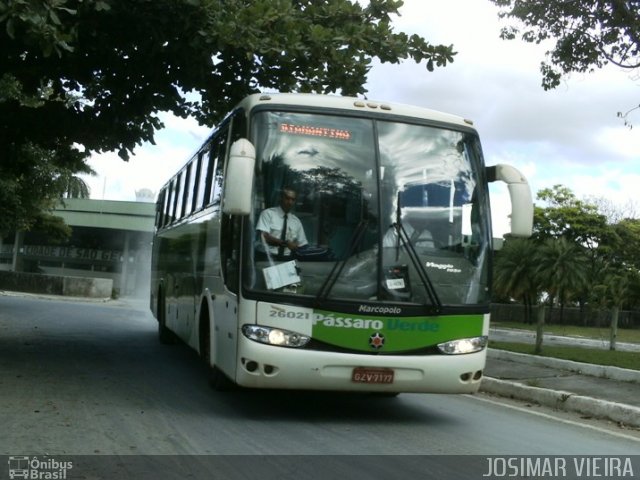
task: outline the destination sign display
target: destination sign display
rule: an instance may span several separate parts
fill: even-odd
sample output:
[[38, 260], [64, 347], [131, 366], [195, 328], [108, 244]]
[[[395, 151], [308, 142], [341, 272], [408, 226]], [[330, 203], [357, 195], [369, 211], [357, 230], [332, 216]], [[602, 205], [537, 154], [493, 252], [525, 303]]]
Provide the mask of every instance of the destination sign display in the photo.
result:
[[346, 141], [350, 141], [353, 136], [351, 131], [345, 129], [331, 128], [318, 126], [287, 123], [281, 123], [279, 126], [279, 131], [284, 134], [308, 136], [325, 138]]

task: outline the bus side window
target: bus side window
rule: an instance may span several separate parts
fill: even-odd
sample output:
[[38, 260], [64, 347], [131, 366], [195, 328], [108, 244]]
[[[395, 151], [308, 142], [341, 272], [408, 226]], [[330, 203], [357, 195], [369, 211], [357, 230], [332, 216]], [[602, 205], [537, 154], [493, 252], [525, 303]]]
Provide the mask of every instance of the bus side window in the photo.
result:
[[164, 206], [166, 190], [162, 189], [159, 194], [156, 203], [156, 211], [155, 226], [156, 230], [162, 227], [164, 219]]
[[166, 197], [165, 207], [164, 224], [162, 225], [166, 226], [170, 224], [173, 220], [173, 214], [172, 216], [173, 208], [173, 200], [176, 180], [174, 178], [168, 187], [168, 194]]
[[195, 165], [194, 168], [192, 184], [191, 203], [191, 211], [196, 212], [201, 206], [201, 200], [200, 196], [201, 184], [202, 170], [203, 156], [204, 156], [201, 150], [193, 161]]
[[207, 177], [209, 173], [210, 158], [208, 150], [201, 150], [198, 154], [198, 173], [197, 194], [195, 200], [195, 209], [198, 210], [206, 206], [205, 196]]
[[192, 206], [193, 200], [192, 200], [194, 188], [193, 185], [193, 176], [192, 172], [193, 168], [193, 162], [189, 162], [187, 165], [186, 170], [185, 184], [183, 201], [182, 210], [182, 216], [186, 216], [192, 213]]
[[173, 213], [173, 220], [179, 220], [181, 215], [182, 201], [182, 195], [184, 184], [184, 173], [182, 170], [178, 175], [177, 180], [175, 186], [174, 198]]
[[212, 161], [215, 156], [215, 170], [212, 177], [211, 196], [211, 204], [219, 208], [221, 203], [224, 174], [225, 159], [227, 150], [227, 139], [229, 131], [228, 128], [224, 128], [219, 132], [219, 136], [214, 140], [215, 146], [215, 150], [212, 144], [212, 153], [211, 151]]

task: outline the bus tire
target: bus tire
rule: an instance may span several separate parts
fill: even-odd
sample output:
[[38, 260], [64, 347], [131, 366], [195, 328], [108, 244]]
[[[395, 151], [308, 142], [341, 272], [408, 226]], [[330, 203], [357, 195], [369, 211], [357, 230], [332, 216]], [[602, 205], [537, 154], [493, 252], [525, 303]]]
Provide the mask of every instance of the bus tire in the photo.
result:
[[236, 388], [236, 384], [229, 379], [218, 367], [212, 364], [210, 347], [211, 343], [210, 324], [207, 305], [204, 302], [200, 310], [202, 311], [199, 329], [200, 337], [200, 355], [207, 367], [208, 371], [208, 378], [209, 384], [215, 391], [228, 391]]
[[158, 296], [158, 306], [157, 310], [158, 314], [158, 337], [161, 344], [167, 345], [176, 344], [176, 337], [174, 333], [166, 326], [166, 307], [163, 294], [161, 292]]
[[228, 391], [235, 390], [238, 386], [233, 382], [220, 370], [215, 366], [209, 368], [209, 384], [214, 390], [223, 392], [224, 391]]

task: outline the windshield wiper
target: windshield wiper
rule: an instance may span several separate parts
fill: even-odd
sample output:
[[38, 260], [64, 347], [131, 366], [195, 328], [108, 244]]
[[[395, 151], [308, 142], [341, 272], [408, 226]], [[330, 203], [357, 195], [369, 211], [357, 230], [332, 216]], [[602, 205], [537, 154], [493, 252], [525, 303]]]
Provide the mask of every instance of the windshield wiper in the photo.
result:
[[442, 304], [425, 268], [421, 261], [419, 256], [416, 251], [411, 240], [399, 218], [397, 218], [397, 222], [392, 224], [390, 228], [396, 229], [397, 239], [397, 244], [396, 261], [399, 257], [399, 244], [401, 244], [405, 249], [410, 260], [417, 272], [424, 286], [428, 296], [438, 314], [442, 308]]
[[360, 243], [369, 223], [369, 220], [361, 220], [356, 227], [351, 237], [349, 248], [345, 256], [334, 264], [332, 269], [321, 286], [316, 297], [316, 304], [321, 305], [327, 298], [329, 294], [343, 270], [347, 261], [353, 254], [356, 248]]

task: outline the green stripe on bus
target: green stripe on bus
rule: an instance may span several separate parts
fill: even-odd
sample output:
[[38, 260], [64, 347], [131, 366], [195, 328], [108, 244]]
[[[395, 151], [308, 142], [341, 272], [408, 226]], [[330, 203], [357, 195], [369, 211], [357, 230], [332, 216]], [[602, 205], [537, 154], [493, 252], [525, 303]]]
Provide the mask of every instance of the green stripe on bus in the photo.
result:
[[315, 310], [312, 334], [314, 339], [336, 346], [356, 350], [366, 351], [399, 352], [429, 347], [449, 340], [473, 337], [482, 335], [484, 318], [483, 314], [473, 315], [451, 315], [432, 317], [386, 317], [362, 315], [357, 316], [320, 310]]

